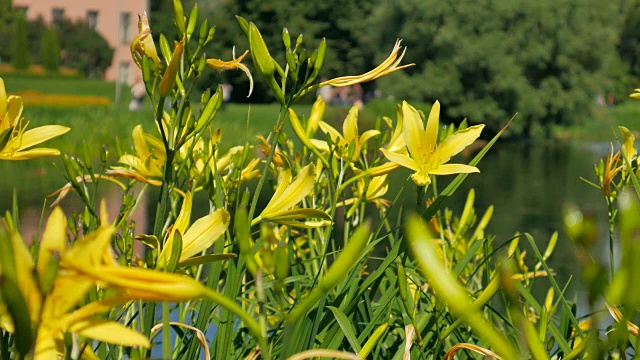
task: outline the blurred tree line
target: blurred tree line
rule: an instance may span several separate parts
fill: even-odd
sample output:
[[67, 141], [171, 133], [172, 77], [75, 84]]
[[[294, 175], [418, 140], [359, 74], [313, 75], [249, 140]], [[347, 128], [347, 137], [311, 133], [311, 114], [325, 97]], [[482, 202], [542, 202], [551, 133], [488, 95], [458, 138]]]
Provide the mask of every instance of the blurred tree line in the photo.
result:
[[48, 26], [42, 18], [27, 20], [22, 12], [13, 10], [12, 0], [0, 0], [0, 62], [11, 62], [15, 70], [27, 70], [31, 64], [41, 64], [48, 72], [57, 72], [60, 66], [77, 70], [79, 74], [91, 78], [101, 78], [106, 70], [111, 64], [114, 51], [100, 34], [83, 21], [66, 19]]
[[[585, 121], [599, 99], [624, 99], [640, 82], [640, 0], [576, 0], [568, 1], [546, 0], [481, 0], [477, 1], [401, 0], [326, 0], [315, 2], [284, 0], [214, 0], [200, 3], [201, 17], [206, 16], [216, 27], [215, 42], [209, 53], [210, 57], [230, 59], [234, 44], [237, 56], [249, 48], [233, 17], [238, 14], [255, 23], [261, 31], [273, 55], [282, 57], [282, 28], [286, 26], [293, 37], [304, 33], [305, 42], [311, 49], [324, 35], [328, 44], [326, 67], [321, 74], [327, 77], [364, 73], [388, 55], [396, 38], [401, 38], [408, 49], [403, 63], [415, 62], [416, 66], [368, 84], [367, 92], [377, 88], [384, 98], [430, 103], [437, 99], [443, 103], [442, 117], [448, 122], [458, 122], [467, 117], [471, 123], [487, 123], [490, 132], [497, 132], [514, 113], [520, 113], [510, 129], [512, 135], [546, 135], [553, 124], [572, 125]], [[155, 37], [161, 32], [172, 34], [172, 0], [151, 0], [151, 24]], [[208, 84], [233, 83], [233, 101], [246, 101], [248, 83], [241, 73], [230, 72], [210, 74]], [[257, 91], [250, 101], [270, 101], [269, 97], [255, 98], [269, 92]], [[186, 14], [195, 1], [188, 0], [184, 2]]]

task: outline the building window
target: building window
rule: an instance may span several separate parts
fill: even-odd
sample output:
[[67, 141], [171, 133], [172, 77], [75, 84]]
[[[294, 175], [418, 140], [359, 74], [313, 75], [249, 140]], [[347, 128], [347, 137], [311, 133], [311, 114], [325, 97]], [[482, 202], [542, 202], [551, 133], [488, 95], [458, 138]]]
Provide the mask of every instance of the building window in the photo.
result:
[[89, 10], [91, 11], [87, 11], [86, 17], [86, 21], [89, 27], [94, 30], [98, 31], [98, 18], [99, 12], [96, 10]]
[[120, 25], [119, 34], [120, 42], [124, 44], [128, 43], [132, 40], [131, 33], [131, 28], [130, 24], [131, 20], [131, 14], [128, 12], [122, 12], [120, 15], [120, 22], [119, 27]]
[[52, 25], [57, 26], [61, 24], [64, 18], [65, 13], [64, 8], [53, 8], [52, 11]]
[[130, 64], [131, 63], [123, 61], [119, 63], [118, 76], [118, 82], [121, 83], [128, 84], [129, 80], [130, 72]]

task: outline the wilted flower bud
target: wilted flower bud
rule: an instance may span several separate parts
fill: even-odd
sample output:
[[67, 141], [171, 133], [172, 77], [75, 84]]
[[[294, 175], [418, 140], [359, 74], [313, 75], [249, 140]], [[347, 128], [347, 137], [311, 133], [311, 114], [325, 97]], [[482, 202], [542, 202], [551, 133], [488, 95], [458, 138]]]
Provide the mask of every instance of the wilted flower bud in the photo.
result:
[[156, 48], [151, 35], [151, 31], [146, 13], [139, 15], [138, 28], [139, 33], [133, 40], [130, 47], [131, 49], [132, 57], [137, 66], [142, 69], [142, 57], [149, 57], [156, 66], [160, 66], [160, 60], [157, 54]]

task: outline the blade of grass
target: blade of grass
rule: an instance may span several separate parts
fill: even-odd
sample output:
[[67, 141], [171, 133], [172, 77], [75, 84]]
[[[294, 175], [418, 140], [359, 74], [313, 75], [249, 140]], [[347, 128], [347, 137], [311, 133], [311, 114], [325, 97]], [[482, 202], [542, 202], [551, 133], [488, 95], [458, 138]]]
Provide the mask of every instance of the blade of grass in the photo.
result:
[[350, 344], [355, 352], [358, 353], [361, 351], [361, 346], [358, 340], [354, 330], [348, 317], [338, 308], [331, 306], [326, 307], [331, 310], [344, 334]]
[[[536, 256], [542, 265], [547, 274], [552, 274], [551, 270], [545, 260], [543, 256], [537, 246], [536, 246], [534, 238], [528, 233], [524, 233], [524, 235], [527, 239], [533, 249]], [[571, 311], [571, 306], [569, 305], [564, 297], [561, 297], [561, 302], [566, 312], [569, 312], [570, 318], [574, 326], [577, 330], [580, 335], [583, 335], [583, 331], [579, 328], [577, 320]], [[562, 293], [562, 289], [561, 289], [553, 276], [549, 275], [548, 278], [557, 293], [560, 294]]]

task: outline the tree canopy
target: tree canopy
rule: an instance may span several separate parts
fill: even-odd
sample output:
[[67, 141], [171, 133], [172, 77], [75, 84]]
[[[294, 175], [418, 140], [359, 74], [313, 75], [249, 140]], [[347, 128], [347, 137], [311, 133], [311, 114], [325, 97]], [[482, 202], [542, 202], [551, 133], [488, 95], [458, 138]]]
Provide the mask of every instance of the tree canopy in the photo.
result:
[[[429, 103], [437, 99], [443, 103], [443, 120], [458, 122], [467, 117], [471, 123], [487, 122], [489, 130], [495, 132], [517, 111], [519, 116], [510, 129], [511, 134], [531, 135], [550, 128], [551, 124], [576, 124], [587, 119], [598, 95], [605, 96], [610, 93], [617, 98], [625, 97], [633, 88], [631, 80], [640, 78], [640, 1], [621, 1], [578, 0], [572, 1], [542, 0], [535, 1], [519, 0], [442, 1], [430, 0], [365, 1], [333, 0], [310, 2], [286, 0], [214, 0], [201, 5], [201, 17], [206, 16], [216, 29], [213, 48], [207, 53], [212, 57], [229, 59], [234, 45], [238, 56], [248, 47], [236, 23], [234, 15], [241, 15], [258, 26], [276, 60], [283, 58], [282, 29], [287, 27], [293, 39], [303, 33], [308, 48], [314, 47], [323, 36], [327, 38], [328, 50], [322, 77], [366, 72], [387, 56], [396, 38], [401, 38], [408, 49], [404, 62], [414, 62], [416, 66], [369, 84], [389, 97]], [[172, 30], [172, 0], [151, 0], [152, 26], [155, 35]], [[229, 81], [235, 85], [234, 100], [243, 100], [249, 83], [240, 73], [209, 73], [207, 86]], [[193, 5], [193, 0], [184, 0], [185, 14]], [[251, 98], [251, 102], [272, 100]]]
[[[397, 97], [429, 102], [439, 99], [443, 104], [444, 113], [452, 120], [460, 120], [465, 117], [473, 123], [484, 122], [495, 132], [516, 112], [520, 113], [518, 120], [512, 124], [511, 132], [529, 134], [539, 126], [554, 123], [576, 123], [588, 113], [595, 95], [607, 89], [607, 66], [615, 55], [615, 27], [617, 8], [613, 3], [594, 0], [567, 1], [541, 0], [533, 2], [524, 0], [474, 1], [401, 0], [392, 4], [383, 2], [377, 7], [376, 22], [386, 24], [384, 30], [379, 28], [377, 38], [380, 43], [390, 43], [396, 35], [401, 37], [409, 49], [406, 57], [407, 61], [415, 62], [416, 66], [394, 77], [381, 80], [378, 84], [384, 91]], [[388, 29], [398, 29], [396, 34]]]

